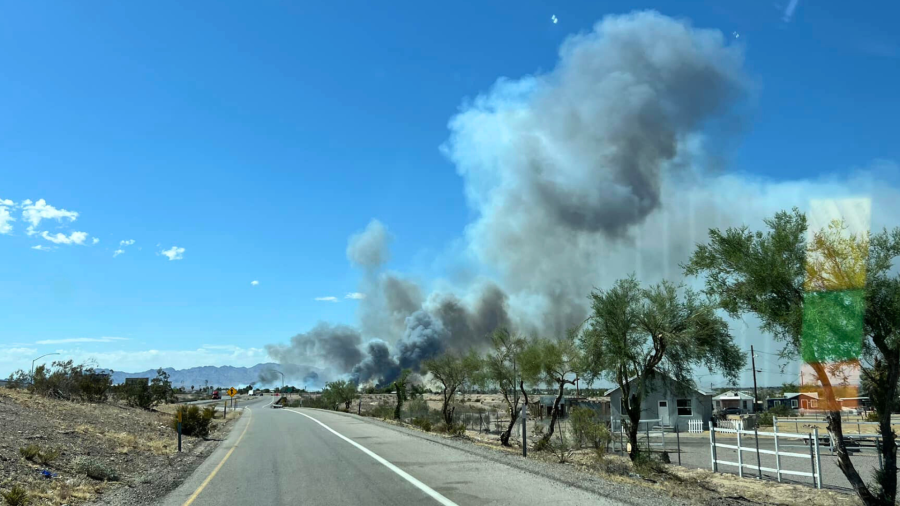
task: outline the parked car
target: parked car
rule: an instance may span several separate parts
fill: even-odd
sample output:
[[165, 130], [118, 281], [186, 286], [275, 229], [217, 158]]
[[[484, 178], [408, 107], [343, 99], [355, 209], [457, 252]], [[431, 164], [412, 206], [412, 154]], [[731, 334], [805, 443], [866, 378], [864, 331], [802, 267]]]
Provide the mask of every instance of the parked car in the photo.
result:
[[728, 407], [730, 408], [725, 408], [722, 412], [723, 414], [728, 415], [738, 415], [742, 414], [742, 410], [740, 408], [736, 407]]

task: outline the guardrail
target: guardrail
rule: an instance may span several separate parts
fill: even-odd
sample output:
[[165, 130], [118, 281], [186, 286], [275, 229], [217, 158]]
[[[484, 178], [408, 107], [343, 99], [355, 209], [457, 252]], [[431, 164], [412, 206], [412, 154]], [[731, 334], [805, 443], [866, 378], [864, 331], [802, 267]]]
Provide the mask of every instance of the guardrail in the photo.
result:
[[[738, 467], [738, 476], [743, 477], [745, 468], [756, 469], [761, 480], [763, 471], [776, 473], [777, 481], [782, 482], [782, 475], [791, 475], [812, 477], [816, 488], [822, 488], [820, 451], [819, 450], [818, 427], [810, 434], [790, 433], [778, 433], [777, 428], [772, 432], [763, 432], [712, 427], [710, 431], [711, 459], [711, 467], [714, 472], [718, 472], [718, 464]], [[811, 441], [809, 454], [780, 451], [778, 437], [801, 439], [807, 439]], [[811, 463], [811, 473], [782, 469], [781, 462], [781, 457], [808, 459]], [[734, 462], [718, 459], [716, 448], [736, 449], [738, 461]], [[758, 448], [758, 439], [760, 435], [774, 437], [775, 451]], [[716, 442], [716, 433], [731, 433], [736, 434], [736, 445]], [[775, 455], [776, 468], [762, 467], [759, 456], [762, 454]], [[744, 452], [756, 453], [757, 457], [757, 464], [753, 465], [744, 462], [743, 457]], [[742, 446], [742, 435], [754, 435], [754, 447]]]

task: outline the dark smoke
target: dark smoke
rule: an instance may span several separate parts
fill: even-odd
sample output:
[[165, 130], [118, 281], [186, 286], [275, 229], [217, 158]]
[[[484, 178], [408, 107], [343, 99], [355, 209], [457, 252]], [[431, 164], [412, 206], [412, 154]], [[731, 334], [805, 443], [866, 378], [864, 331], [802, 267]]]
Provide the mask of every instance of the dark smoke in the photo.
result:
[[304, 334], [298, 334], [292, 337], [289, 345], [266, 345], [266, 349], [270, 357], [282, 365], [282, 371], [288, 377], [298, 377], [309, 372], [309, 367], [299, 367], [298, 364], [315, 365], [325, 368], [333, 368], [337, 374], [345, 373], [362, 360], [364, 356], [359, 347], [362, 341], [359, 331], [346, 325], [331, 325], [320, 321], [312, 330]]
[[351, 372], [351, 377], [358, 383], [364, 383], [375, 382], [380, 386], [393, 382], [400, 375], [400, 369], [398, 363], [392, 356], [389, 348], [387, 344], [381, 341], [372, 341], [367, 346], [368, 356], [361, 362], [354, 367]]

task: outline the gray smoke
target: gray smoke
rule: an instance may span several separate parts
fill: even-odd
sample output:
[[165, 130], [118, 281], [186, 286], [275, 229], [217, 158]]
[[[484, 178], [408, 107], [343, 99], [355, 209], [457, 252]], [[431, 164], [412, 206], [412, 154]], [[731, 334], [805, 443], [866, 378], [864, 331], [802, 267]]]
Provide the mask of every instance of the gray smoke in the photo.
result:
[[382, 341], [375, 340], [368, 343], [367, 348], [367, 357], [353, 368], [351, 372], [351, 377], [358, 383], [364, 383], [375, 382], [380, 386], [388, 384], [395, 380], [400, 375], [400, 369], [398, 364], [392, 355], [388, 345]]
[[333, 325], [321, 322], [308, 332], [293, 336], [288, 345], [278, 344], [265, 346], [270, 357], [282, 365], [282, 371], [288, 377], [300, 377], [309, 373], [309, 366], [315, 365], [325, 369], [331, 369], [337, 374], [342, 374], [348, 371], [365, 357], [359, 347], [363, 341], [357, 329], [344, 325]]
[[389, 251], [388, 247], [391, 237], [386, 228], [378, 219], [372, 219], [364, 230], [354, 234], [349, 238], [346, 253], [348, 259], [354, 264], [369, 269], [377, 269], [389, 260]]
[[500, 79], [489, 92], [468, 103], [450, 122], [451, 137], [442, 148], [464, 179], [469, 204], [479, 213], [476, 221], [466, 231], [475, 258], [499, 270], [505, 285], [537, 319], [538, 328], [555, 335], [584, 318], [587, 295], [596, 282], [602, 255], [617, 244], [636, 247], [634, 229], [662, 207], [664, 182], [683, 173], [696, 162], [690, 142], [712, 123], [727, 123], [748, 85], [742, 71], [743, 55], [738, 47], [728, 45], [720, 31], [699, 29], [653, 12], [642, 12], [621, 16], [608, 16], [594, 26], [593, 32], [569, 37], [559, 50], [559, 60], [553, 71], [516, 80]]

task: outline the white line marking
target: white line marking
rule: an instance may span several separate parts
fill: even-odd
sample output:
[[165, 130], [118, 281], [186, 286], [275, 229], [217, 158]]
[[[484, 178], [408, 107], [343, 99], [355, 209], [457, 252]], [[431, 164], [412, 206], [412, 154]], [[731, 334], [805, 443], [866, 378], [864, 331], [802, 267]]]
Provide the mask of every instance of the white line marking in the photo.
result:
[[415, 478], [380, 456], [354, 441], [339, 433], [320, 421], [306, 414], [288, 409], [287, 411], [306, 417], [322, 426], [324, 428], [357, 448], [394, 472], [431, 497], [444, 506], [457, 506], [455, 503]]

